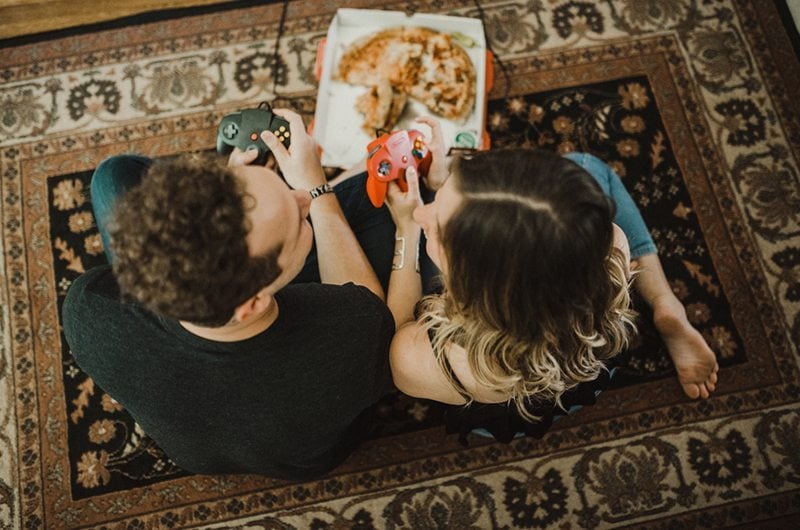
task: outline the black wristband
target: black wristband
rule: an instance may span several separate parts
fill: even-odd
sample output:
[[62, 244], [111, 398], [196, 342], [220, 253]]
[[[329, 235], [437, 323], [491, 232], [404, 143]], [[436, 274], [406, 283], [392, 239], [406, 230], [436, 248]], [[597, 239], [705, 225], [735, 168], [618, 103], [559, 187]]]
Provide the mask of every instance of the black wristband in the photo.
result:
[[310, 195], [312, 200], [318, 197], [327, 193], [330, 193], [334, 191], [332, 187], [327, 183], [323, 184], [309, 190]]

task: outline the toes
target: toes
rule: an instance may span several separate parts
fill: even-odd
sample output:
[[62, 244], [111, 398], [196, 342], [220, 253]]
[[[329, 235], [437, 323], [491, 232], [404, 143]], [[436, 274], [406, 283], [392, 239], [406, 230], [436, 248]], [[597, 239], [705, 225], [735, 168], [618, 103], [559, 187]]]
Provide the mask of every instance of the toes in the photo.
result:
[[683, 384], [683, 388], [686, 395], [692, 399], [697, 399], [701, 394], [700, 386], [692, 383]]
[[708, 398], [710, 394], [708, 389], [706, 388], [706, 384], [700, 384], [699, 386], [698, 384], [701, 399], [706, 399]]

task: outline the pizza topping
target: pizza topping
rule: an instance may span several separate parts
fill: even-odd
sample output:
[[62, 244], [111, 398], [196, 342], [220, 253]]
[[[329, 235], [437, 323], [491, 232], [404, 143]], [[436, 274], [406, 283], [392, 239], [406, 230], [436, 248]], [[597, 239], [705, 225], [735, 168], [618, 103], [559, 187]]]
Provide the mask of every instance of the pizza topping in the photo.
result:
[[391, 85], [386, 79], [377, 85], [372, 86], [370, 90], [358, 98], [356, 102], [356, 107], [358, 111], [365, 115], [364, 128], [371, 132], [382, 129], [391, 129], [392, 125], [397, 122], [406, 104], [407, 96], [404, 92], [398, 92], [393, 90]]
[[450, 120], [462, 120], [470, 115], [474, 105], [476, 86], [476, 76], [475, 69], [467, 53], [448, 35], [425, 28], [399, 27], [381, 31], [356, 41], [346, 49], [339, 63], [336, 78], [344, 82], [371, 87], [369, 91], [357, 99], [356, 108], [365, 115], [364, 128], [372, 133], [376, 129], [391, 129], [402, 113], [407, 97], [419, 100], [434, 113]]

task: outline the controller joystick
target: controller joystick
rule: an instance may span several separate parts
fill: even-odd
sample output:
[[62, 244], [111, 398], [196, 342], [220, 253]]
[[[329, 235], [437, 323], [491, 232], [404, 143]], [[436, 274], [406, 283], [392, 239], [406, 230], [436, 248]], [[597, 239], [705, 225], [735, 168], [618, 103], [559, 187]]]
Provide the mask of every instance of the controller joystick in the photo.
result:
[[430, 165], [432, 157], [421, 132], [416, 130], [399, 130], [391, 133], [387, 133], [372, 141], [367, 147], [367, 177], [366, 186], [368, 196], [373, 206], [379, 207], [383, 204], [389, 182], [396, 179], [402, 191], [407, 191], [407, 185], [405, 177], [405, 170], [409, 167], [415, 167], [421, 176], [426, 175]]
[[288, 121], [273, 113], [268, 103], [263, 102], [257, 108], [247, 109], [229, 114], [223, 117], [218, 128], [216, 148], [218, 153], [224, 155], [229, 155], [232, 150], [237, 147], [244, 151], [250, 148], [256, 148], [259, 156], [250, 164], [259, 165], [265, 165], [269, 149], [260, 136], [261, 132], [265, 130], [271, 130], [286, 148], [290, 146], [290, 127]]

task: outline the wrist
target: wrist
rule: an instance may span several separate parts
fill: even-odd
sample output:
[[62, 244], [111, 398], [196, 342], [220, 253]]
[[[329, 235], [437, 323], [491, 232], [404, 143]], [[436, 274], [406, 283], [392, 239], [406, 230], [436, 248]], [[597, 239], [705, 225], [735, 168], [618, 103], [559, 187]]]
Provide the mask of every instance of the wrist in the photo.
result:
[[294, 189], [304, 189], [308, 190], [324, 184], [328, 181], [323, 169], [321, 166], [316, 167], [313, 165], [305, 164], [298, 167], [287, 168], [282, 174], [285, 181]]
[[412, 220], [396, 224], [396, 231], [395, 233], [396, 237], [403, 237], [418, 240], [421, 232], [421, 227]]
[[312, 200], [313, 200], [326, 194], [333, 193], [333, 187], [329, 183], [325, 182], [312, 188], [308, 190]]
[[392, 264], [392, 270], [396, 271], [413, 266], [415, 270], [418, 274], [420, 270], [419, 263], [419, 239], [416, 237], [408, 237], [396, 235], [394, 252]]

